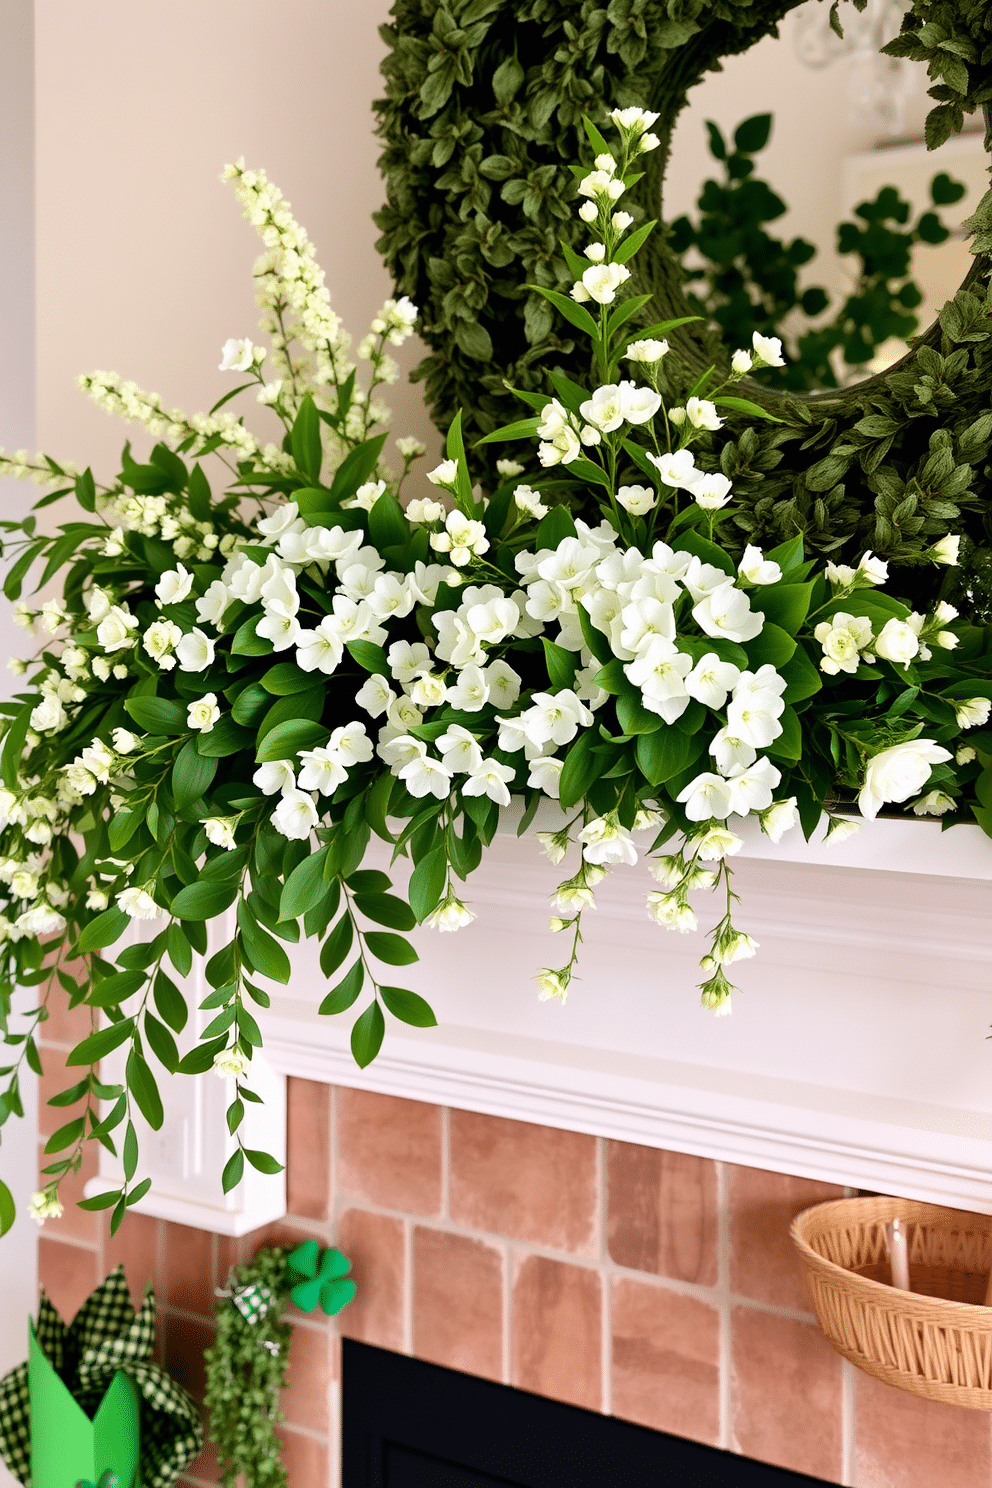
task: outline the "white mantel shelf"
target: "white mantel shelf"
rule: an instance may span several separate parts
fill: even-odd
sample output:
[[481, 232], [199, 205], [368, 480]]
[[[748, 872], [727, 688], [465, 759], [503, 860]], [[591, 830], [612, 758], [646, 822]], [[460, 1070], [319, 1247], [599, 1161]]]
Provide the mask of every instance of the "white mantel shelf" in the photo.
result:
[[[740, 924], [762, 943], [757, 958], [733, 967], [740, 988], [731, 1017], [716, 1018], [696, 1004], [703, 935], [680, 936], [657, 927], [645, 914], [644, 893], [654, 886], [643, 867], [618, 870], [600, 887], [567, 1006], [537, 1002], [532, 976], [537, 967], [561, 960], [562, 942], [547, 930], [548, 897], [560, 873], [544, 860], [532, 835], [517, 840], [511, 819], [465, 890], [478, 920], [458, 935], [417, 934], [421, 962], [393, 976], [431, 1000], [441, 1025], [434, 1030], [408, 1030], [391, 1019], [382, 1052], [365, 1072], [354, 1066], [348, 1045], [349, 1019], [320, 1019], [316, 1009], [327, 988], [312, 947], [300, 946], [290, 988], [275, 988], [264, 1031], [268, 1058], [280, 1072], [992, 1213], [992, 990], [992, 843], [976, 828], [881, 819], [835, 847], [786, 839], [777, 847], [755, 834], [735, 862]], [[703, 893], [696, 904], [703, 925], [720, 913]]]
[[[285, 1140], [285, 1076], [298, 1076], [984, 1212], [992, 1210], [992, 900], [992, 843], [974, 826], [940, 830], [934, 822], [879, 820], [836, 846], [804, 842], [797, 830], [776, 847], [745, 823], [746, 848], [734, 861], [740, 925], [761, 942], [757, 957], [732, 968], [740, 988], [730, 1018], [700, 1009], [696, 988], [704, 935], [673, 935], [651, 922], [643, 898], [654, 885], [643, 865], [613, 872], [599, 888], [567, 1006], [538, 1002], [532, 977], [539, 966], [560, 963], [565, 947], [547, 928], [549, 895], [562, 873], [545, 861], [532, 834], [518, 840], [512, 811], [507, 822], [465, 890], [477, 922], [457, 934], [416, 933], [420, 963], [390, 975], [428, 998], [440, 1019], [437, 1029], [413, 1030], [389, 1018], [383, 1051], [365, 1072], [356, 1067], [349, 1048], [350, 1015], [327, 1020], [316, 1011], [327, 990], [314, 943], [295, 948], [290, 986], [268, 984], [273, 1006], [261, 1018], [266, 1058], [256, 1068], [267, 1104], [249, 1108], [251, 1143], [282, 1156]], [[224, 1199], [219, 1175], [231, 1148], [222, 1114], [231, 1092], [209, 1075], [165, 1083], [166, 1126], [142, 1142], [154, 1185], [139, 1208], [190, 1225], [239, 1235], [285, 1213], [285, 1181], [252, 1173]], [[704, 893], [695, 902], [703, 926], [718, 918], [720, 907]], [[97, 1187], [115, 1177], [113, 1160], [103, 1154]], [[386, 847], [371, 851], [368, 866], [389, 867]], [[189, 985], [194, 1007], [207, 987]], [[559, 821], [549, 802], [545, 827]]]

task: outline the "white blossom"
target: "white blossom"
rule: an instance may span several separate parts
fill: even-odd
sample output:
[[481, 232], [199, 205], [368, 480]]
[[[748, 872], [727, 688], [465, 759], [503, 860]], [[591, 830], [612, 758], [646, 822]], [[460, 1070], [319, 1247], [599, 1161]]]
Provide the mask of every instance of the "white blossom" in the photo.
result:
[[685, 406], [685, 414], [689, 422], [694, 428], [714, 431], [722, 427], [724, 421], [718, 414], [715, 405], [709, 400], [693, 397], [689, 397]]
[[738, 376], [744, 375], [751, 371], [753, 362], [752, 356], [747, 350], [739, 349], [734, 352], [731, 362], [732, 372]]
[[854, 675], [865, 656], [870, 655], [869, 648], [873, 642], [872, 625], [867, 618], [854, 616], [839, 610], [830, 619], [817, 625], [814, 630], [814, 638], [820, 642], [823, 650], [823, 658], [820, 663], [820, 669], [829, 675], [836, 675], [840, 672]]
[[311, 796], [300, 788], [284, 789], [278, 804], [270, 819], [278, 832], [291, 840], [307, 840], [312, 830], [318, 823], [319, 815]]
[[449, 885], [445, 897], [423, 922], [428, 927], [443, 932], [454, 932], [465, 927], [475, 919], [475, 915], [467, 909], [466, 905], [456, 897]]
[[883, 805], [894, 802], [901, 802], [918, 793], [930, 777], [933, 765], [952, 759], [951, 753], [930, 739], [917, 738], [890, 747], [877, 753], [869, 760], [858, 802], [861, 815], [873, 819]]
[[528, 485], [522, 484], [514, 488], [513, 497], [514, 503], [519, 511], [535, 519], [545, 516], [550, 508], [540, 500], [539, 494]]
[[734, 586], [733, 582], [729, 580], [710, 593], [693, 608], [693, 615], [701, 629], [707, 634], [715, 638], [719, 637], [739, 643], [752, 640], [760, 633], [764, 622], [761, 612], [752, 612], [748, 596]]
[[413, 525], [422, 525], [431, 524], [443, 521], [446, 514], [446, 509], [441, 503], [430, 499], [415, 499], [410, 501], [405, 509], [406, 518]]
[[762, 549], [748, 543], [738, 566], [738, 574], [747, 582], [756, 586], [762, 586], [778, 583], [782, 577], [782, 570], [777, 562], [765, 558]]
[[450, 489], [454, 487], [458, 476], [458, 462], [453, 459], [445, 459], [433, 470], [427, 473], [427, 477], [433, 484]]
[[619, 505], [630, 514], [636, 516], [644, 515], [655, 507], [657, 500], [656, 494], [653, 489], [640, 485], [624, 485], [619, 487], [616, 493], [616, 499]]
[[741, 674], [739, 668], [732, 663], [724, 662], [715, 652], [707, 652], [695, 665], [685, 678], [685, 686], [689, 695], [714, 710], [720, 710], [725, 706], [728, 695], [738, 683]]
[[149, 891], [143, 887], [127, 887], [115, 895], [118, 906], [130, 917], [144, 921], [152, 921], [160, 918], [166, 913], [155, 901]]
[[441, 800], [448, 796], [451, 786], [451, 771], [441, 762], [425, 755], [413, 758], [397, 772], [410, 794], [419, 799], [430, 794]]
[[210, 732], [221, 717], [221, 711], [218, 705], [216, 694], [211, 691], [201, 698], [190, 703], [187, 709], [187, 719], [190, 729], [205, 733]]
[[191, 594], [193, 583], [193, 576], [180, 562], [175, 569], [164, 572], [154, 590], [159, 606], [179, 604]]
[[974, 697], [967, 700], [950, 700], [955, 710], [956, 721], [961, 729], [968, 729], [986, 724], [992, 711], [992, 701], [984, 697]]
[[552, 799], [559, 799], [560, 777], [564, 762], [552, 756], [542, 756], [528, 760], [528, 785], [541, 790]]
[[331, 751], [324, 747], [300, 751], [301, 768], [298, 779], [299, 787], [305, 791], [317, 791], [329, 797], [347, 778], [347, 771], [342, 762]]
[[669, 352], [669, 343], [665, 340], [648, 338], [631, 341], [627, 346], [624, 355], [627, 359], [650, 365], [656, 364]]
[[262, 763], [252, 776], [253, 782], [265, 795], [270, 796], [279, 793], [285, 794], [296, 789], [296, 778], [292, 760], [284, 759]]
[[204, 820], [203, 824], [206, 835], [209, 842], [226, 850], [231, 850], [237, 847], [234, 831], [237, 819], [233, 817], [224, 818], [218, 817], [209, 817]]
[[927, 555], [933, 563], [938, 565], [957, 566], [959, 562], [960, 536], [955, 534], [942, 537], [927, 550]]
[[922, 797], [913, 803], [912, 810], [918, 816], [941, 816], [954, 809], [956, 804], [953, 798], [945, 792], [935, 790]]
[[214, 643], [200, 628], [194, 628], [190, 633], [183, 635], [176, 648], [176, 652], [181, 670], [191, 672], [197, 672], [205, 670], [214, 663]]
[[780, 339], [776, 337], [767, 337], [756, 331], [752, 333], [752, 345], [755, 363], [759, 367], [781, 367], [786, 364], [782, 354], [782, 344]]
[[[256, 351], [250, 338], [240, 339], [231, 338], [226, 341], [222, 349], [222, 359], [217, 370], [243, 372], [251, 369], [256, 359]], [[261, 361], [265, 351], [259, 350], [258, 360]]]
[[59, 1200], [56, 1191], [40, 1190], [31, 1195], [28, 1206], [28, 1215], [41, 1227], [47, 1218], [61, 1218], [63, 1211], [63, 1206]]
[[491, 800], [504, 807], [510, 805], [510, 792], [507, 784], [514, 779], [515, 771], [512, 766], [505, 765], [490, 757], [483, 759], [470, 773], [467, 780], [463, 783], [461, 789], [464, 796], [486, 796]]
[[215, 1072], [219, 1077], [240, 1079], [247, 1072], [249, 1067], [247, 1058], [240, 1049], [235, 1046], [231, 1046], [218, 1052], [213, 1059], [212, 1066]]
[[166, 619], [160, 619], [149, 625], [142, 638], [142, 647], [157, 663], [162, 670], [174, 670], [176, 663], [173, 653], [183, 635], [182, 629], [174, 622]]
[[873, 643], [877, 655], [895, 664], [907, 667], [920, 651], [919, 631], [910, 623], [893, 617], [887, 621]]
[[791, 797], [785, 800], [773, 802], [773, 804], [760, 812], [761, 830], [775, 843], [780, 842], [785, 833], [793, 828], [799, 820], [796, 797]]
[[588, 862], [600, 865], [611, 865], [621, 863], [632, 865], [637, 862], [637, 850], [629, 831], [612, 815], [595, 818], [584, 826], [578, 836], [583, 845], [583, 858]]
[[105, 652], [110, 653], [133, 646], [136, 640], [135, 632], [139, 623], [125, 606], [113, 605], [97, 627], [97, 639]]
[[703, 772], [687, 785], [677, 797], [678, 803], [685, 805], [685, 815], [691, 821], [705, 821], [711, 819], [725, 819], [732, 811], [732, 797], [729, 782], [713, 772]]

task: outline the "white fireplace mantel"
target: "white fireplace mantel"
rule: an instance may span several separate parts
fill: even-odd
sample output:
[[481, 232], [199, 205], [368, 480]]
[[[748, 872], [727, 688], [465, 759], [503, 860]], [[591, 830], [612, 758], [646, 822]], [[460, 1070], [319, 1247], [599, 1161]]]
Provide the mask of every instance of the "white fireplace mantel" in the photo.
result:
[[[316, 1011], [327, 990], [313, 943], [297, 948], [290, 987], [269, 984], [273, 1007], [262, 1017], [266, 1059], [273, 1072], [335, 1083], [992, 1213], [992, 974], [992, 844], [978, 829], [911, 820], [879, 820], [837, 846], [786, 839], [777, 848], [755, 832], [734, 864], [740, 924], [760, 941], [758, 956], [733, 968], [738, 986], [731, 1017], [717, 1018], [697, 1005], [703, 936], [666, 933], [645, 914], [644, 895], [654, 885], [643, 866], [615, 871], [597, 890], [598, 909], [588, 914], [579, 972], [566, 1005], [538, 1001], [532, 974], [542, 965], [561, 963], [565, 947], [547, 927], [549, 895], [562, 873], [545, 861], [532, 834], [518, 840], [512, 813], [464, 893], [477, 921], [457, 934], [416, 933], [420, 963], [388, 974], [429, 999], [439, 1018], [437, 1029], [413, 1030], [389, 1018], [383, 1051], [364, 1072], [352, 1060], [348, 1036], [355, 1012], [329, 1020]], [[236, 1232], [275, 1217], [285, 1199], [279, 1182], [263, 1179], [232, 1215], [176, 1180], [174, 1168], [160, 1173], [141, 1208], [192, 1224]], [[198, 1126], [197, 1173], [219, 1174], [228, 1135], [218, 1112]], [[719, 907], [702, 893], [696, 905], [703, 926], [719, 916]], [[381, 845], [368, 864], [388, 868], [388, 852]], [[270, 1111], [280, 1111], [280, 1091], [272, 1088]]]
[[[683, 936], [660, 929], [645, 915], [644, 893], [654, 886], [641, 866], [616, 871], [597, 891], [599, 908], [588, 915], [579, 976], [565, 1006], [537, 1001], [532, 975], [539, 966], [559, 963], [564, 947], [547, 928], [548, 897], [560, 874], [543, 859], [532, 835], [517, 840], [510, 822], [465, 890], [478, 920], [456, 935], [419, 932], [420, 963], [392, 976], [430, 999], [439, 1017], [437, 1030], [408, 1030], [391, 1019], [382, 1052], [365, 1072], [356, 1067], [349, 1052], [348, 1019], [322, 1020], [315, 1011], [326, 989], [313, 949], [301, 946], [292, 987], [275, 990], [265, 1033], [269, 1059], [283, 1072], [992, 1213], [992, 965], [992, 844], [976, 826], [941, 832], [938, 823], [881, 819], [837, 846], [785, 840], [777, 848], [755, 833], [735, 862], [740, 924], [761, 942], [757, 958], [733, 967], [740, 988], [731, 1017], [716, 1018], [696, 1004], [702, 934]], [[701, 924], [711, 918], [707, 894], [697, 896]]]

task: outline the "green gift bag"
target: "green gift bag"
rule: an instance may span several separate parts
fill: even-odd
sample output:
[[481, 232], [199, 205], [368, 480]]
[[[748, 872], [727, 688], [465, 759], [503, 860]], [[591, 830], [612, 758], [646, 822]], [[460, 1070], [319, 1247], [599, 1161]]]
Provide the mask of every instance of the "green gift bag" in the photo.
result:
[[76, 1488], [80, 1482], [95, 1484], [107, 1474], [122, 1488], [171, 1488], [202, 1446], [202, 1429], [195, 1401], [152, 1360], [155, 1323], [154, 1296], [150, 1287], [137, 1314], [133, 1309], [122, 1266], [118, 1268], [94, 1291], [68, 1327], [43, 1293], [36, 1325], [29, 1321], [29, 1358], [0, 1381], [0, 1453], [23, 1488]]

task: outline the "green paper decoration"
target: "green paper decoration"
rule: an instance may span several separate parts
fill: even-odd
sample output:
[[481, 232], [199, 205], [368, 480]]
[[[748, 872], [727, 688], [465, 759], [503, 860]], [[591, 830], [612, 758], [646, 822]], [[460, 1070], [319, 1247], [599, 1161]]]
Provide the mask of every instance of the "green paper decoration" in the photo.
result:
[[[495, 490], [500, 444], [473, 449], [477, 438], [527, 412], [512, 390], [543, 391], [549, 365], [584, 385], [589, 372], [586, 346], [534, 286], [570, 291], [572, 277], [562, 261], [559, 239], [579, 252], [589, 236], [578, 215], [571, 164], [590, 159], [581, 116], [600, 121], [610, 109], [635, 104], [657, 112], [661, 147], [643, 160], [644, 175], [621, 204], [641, 220], [658, 217], [672, 133], [695, 83], [769, 34], [800, 0], [465, 0], [393, 0], [384, 62], [385, 98], [376, 104], [387, 202], [374, 218], [382, 234], [377, 244], [397, 289], [417, 302], [429, 354], [417, 369], [434, 422], [446, 431], [459, 407], [473, 473]], [[951, 530], [966, 534], [961, 566], [951, 578], [929, 570], [904, 573], [905, 594], [921, 609], [943, 579], [945, 598], [992, 613], [992, 524], [988, 517], [986, 465], [992, 444], [992, 311], [985, 284], [992, 241], [992, 198], [987, 193], [970, 222], [976, 259], [961, 290], [901, 363], [853, 387], [804, 398], [775, 393], [757, 378], [744, 390], [784, 421], [775, 426], [735, 413], [723, 470], [734, 482], [735, 508], [722, 537], [737, 552], [749, 541], [766, 548], [802, 532], [808, 554], [855, 562], [867, 548], [893, 563], [916, 569], [928, 544]], [[913, 0], [889, 54], [928, 62], [935, 104], [927, 124], [927, 143], [935, 148], [988, 100], [992, 0]], [[629, 292], [655, 295], [644, 315], [658, 321], [690, 313], [682, 289], [683, 269], [663, 230], [649, 238]], [[671, 365], [691, 383], [703, 368], [727, 356], [702, 325], [673, 332]], [[831, 6], [839, 24], [864, 1]]]
[[355, 1281], [346, 1276], [351, 1267], [351, 1261], [334, 1247], [327, 1248], [319, 1258], [319, 1246], [316, 1240], [311, 1239], [302, 1243], [287, 1259], [288, 1276], [291, 1282], [290, 1299], [302, 1310], [312, 1313], [319, 1304], [325, 1315], [333, 1316], [342, 1310], [355, 1296], [357, 1289]]
[[79, 1483], [109, 1488], [108, 1473], [120, 1488], [171, 1488], [202, 1447], [202, 1429], [195, 1401], [152, 1360], [155, 1336], [155, 1303], [150, 1287], [137, 1314], [133, 1306], [122, 1266], [118, 1266], [86, 1301], [68, 1326], [42, 1292], [36, 1324], [29, 1321], [29, 1358], [0, 1380], [0, 1455], [24, 1488], [76, 1488]]
[[140, 1398], [133, 1381], [122, 1370], [117, 1370], [92, 1420], [72, 1396], [38, 1342], [33, 1322], [29, 1320], [29, 1349], [28, 1370], [31, 1428], [31, 1480], [34, 1488], [75, 1488], [81, 1473], [92, 1479], [110, 1474], [125, 1488], [138, 1488]]

